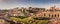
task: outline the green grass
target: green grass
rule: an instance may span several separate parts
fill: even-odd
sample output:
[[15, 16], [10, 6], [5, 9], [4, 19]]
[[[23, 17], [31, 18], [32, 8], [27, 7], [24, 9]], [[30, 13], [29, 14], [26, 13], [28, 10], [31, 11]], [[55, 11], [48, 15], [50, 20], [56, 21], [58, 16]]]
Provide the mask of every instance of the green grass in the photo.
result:
[[37, 20], [31, 17], [10, 17], [11, 20], [16, 20], [14, 21], [21, 22], [27, 24], [47, 24], [48, 22], [48, 20]]
[[27, 16], [14, 16], [17, 18], [23, 19], [29, 17]]

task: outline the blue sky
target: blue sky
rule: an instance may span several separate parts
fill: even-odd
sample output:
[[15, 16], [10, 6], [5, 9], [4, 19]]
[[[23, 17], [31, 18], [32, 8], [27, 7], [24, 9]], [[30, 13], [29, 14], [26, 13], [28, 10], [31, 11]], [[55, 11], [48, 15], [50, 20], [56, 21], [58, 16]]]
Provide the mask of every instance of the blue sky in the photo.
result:
[[60, 0], [0, 0], [0, 9], [8, 9], [18, 7], [36, 7], [47, 8], [52, 7], [50, 6], [57, 5], [55, 6], [60, 7]]

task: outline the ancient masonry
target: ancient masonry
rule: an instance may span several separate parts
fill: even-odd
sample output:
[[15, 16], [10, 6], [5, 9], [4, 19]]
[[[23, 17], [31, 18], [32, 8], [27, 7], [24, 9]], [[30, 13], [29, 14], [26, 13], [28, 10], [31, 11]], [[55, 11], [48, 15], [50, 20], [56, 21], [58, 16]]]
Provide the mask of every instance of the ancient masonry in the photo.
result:
[[51, 9], [46, 9], [46, 10], [42, 12], [38, 11], [35, 15], [36, 16], [47, 17], [57, 18], [60, 17], [60, 9], [55, 6], [51, 7], [49, 8]]

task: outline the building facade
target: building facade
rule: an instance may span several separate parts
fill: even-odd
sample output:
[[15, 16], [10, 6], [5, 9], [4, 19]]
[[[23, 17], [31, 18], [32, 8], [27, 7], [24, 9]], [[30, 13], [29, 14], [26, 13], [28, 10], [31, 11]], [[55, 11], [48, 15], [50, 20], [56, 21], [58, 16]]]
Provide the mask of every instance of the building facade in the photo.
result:
[[57, 6], [52, 6], [54, 7], [50, 7], [50, 9], [45, 9], [47, 10], [40, 12], [39, 10], [35, 15], [35, 16], [46, 17], [51, 17], [55, 18], [56, 16], [56, 18], [60, 17], [60, 9], [58, 8], [55, 7]]

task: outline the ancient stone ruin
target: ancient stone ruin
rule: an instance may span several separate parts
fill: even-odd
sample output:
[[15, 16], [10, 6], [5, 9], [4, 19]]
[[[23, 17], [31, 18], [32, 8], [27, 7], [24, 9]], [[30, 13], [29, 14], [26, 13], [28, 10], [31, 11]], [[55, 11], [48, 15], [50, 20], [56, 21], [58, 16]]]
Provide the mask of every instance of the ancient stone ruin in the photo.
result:
[[48, 22], [48, 24], [60, 24], [60, 19], [58, 18], [52, 18], [54, 19], [50, 19]]

